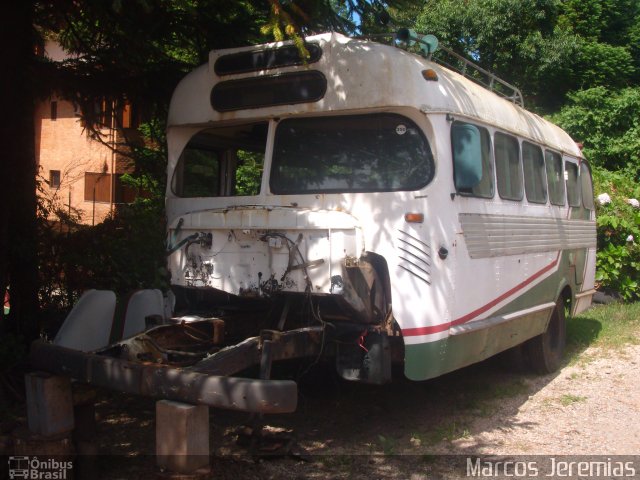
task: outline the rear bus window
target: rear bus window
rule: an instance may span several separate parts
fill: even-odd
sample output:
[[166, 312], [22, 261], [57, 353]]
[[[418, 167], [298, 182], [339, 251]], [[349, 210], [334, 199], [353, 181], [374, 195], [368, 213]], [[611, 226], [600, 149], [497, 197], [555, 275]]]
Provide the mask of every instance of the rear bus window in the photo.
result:
[[522, 173], [522, 165], [520, 161], [518, 140], [514, 137], [497, 132], [494, 137], [495, 159], [498, 191], [501, 198], [511, 200], [522, 200], [523, 196]]
[[202, 131], [193, 136], [185, 148], [178, 162], [172, 178], [172, 192], [181, 197], [253, 196], [259, 194], [262, 174], [268, 127], [267, 122], [229, 127], [221, 127]]
[[525, 187], [526, 197], [529, 202], [536, 203], [545, 204], [547, 199], [547, 191], [544, 160], [542, 150], [540, 147], [527, 142], [523, 142], [522, 147], [522, 153]]
[[434, 176], [435, 166], [427, 138], [416, 124], [407, 118], [397, 114], [382, 113], [366, 115], [287, 119], [280, 122], [276, 132], [270, 181], [271, 191], [276, 194], [294, 194], [393, 191], [416, 191], [427, 185]]
[[323, 98], [327, 89], [327, 80], [320, 71], [311, 71], [287, 73], [278, 75], [262, 76], [224, 81], [217, 84], [213, 87], [210, 97], [211, 104], [216, 111], [224, 112], [273, 106], [315, 102]]
[[548, 189], [549, 199], [551, 204], [561, 206], [565, 205], [565, 184], [562, 165], [562, 159], [561, 155], [555, 152], [547, 150], [545, 153], [545, 160]]
[[581, 202], [580, 187], [578, 180], [578, 167], [575, 163], [565, 162], [566, 183], [567, 197], [569, 206], [573, 207], [577, 207], [581, 206]]
[[220, 156], [217, 151], [191, 146], [187, 146], [183, 152], [177, 169], [173, 179], [173, 192], [182, 197], [217, 197], [220, 193]]

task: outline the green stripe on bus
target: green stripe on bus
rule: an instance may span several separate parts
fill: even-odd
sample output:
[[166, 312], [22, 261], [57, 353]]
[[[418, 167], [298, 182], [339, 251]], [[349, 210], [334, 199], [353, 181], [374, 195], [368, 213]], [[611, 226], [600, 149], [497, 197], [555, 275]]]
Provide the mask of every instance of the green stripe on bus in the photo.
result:
[[[476, 331], [453, 336], [427, 343], [405, 345], [405, 377], [414, 380], [426, 380], [481, 361], [543, 332], [549, 317], [550, 311], [534, 313], [509, 321]], [[570, 256], [582, 253], [582, 249], [574, 251], [564, 251], [560, 257], [558, 270], [541, 282], [515, 298], [501, 309], [491, 315], [493, 317], [524, 310], [546, 303], [555, 302], [564, 287], [569, 286], [574, 294], [577, 290], [573, 268], [570, 267]]]

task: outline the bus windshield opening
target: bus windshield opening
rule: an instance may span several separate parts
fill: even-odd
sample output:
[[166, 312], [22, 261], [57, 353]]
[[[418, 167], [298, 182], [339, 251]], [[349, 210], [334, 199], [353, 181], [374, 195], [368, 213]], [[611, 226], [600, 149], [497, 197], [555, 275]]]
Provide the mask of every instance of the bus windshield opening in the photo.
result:
[[431, 181], [434, 175], [434, 161], [428, 141], [419, 127], [409, 119], [398, 114], [383, 113], [355, 116], [337, 116], [317, 118], [294, 118], [280, 121], [276, 134], [270, 181], [271, 192], [278, 194], [332, 193], [388, 191], [412, 191], [421, 189]]
[[182, 197], [250, 196], [259, 194], [265, 153], [268, 123], [262, 122], [253, 124], [204, 130], [195, 135], [186, 146], [179, 160], [172, 179], [172, 189], [175, 194]]

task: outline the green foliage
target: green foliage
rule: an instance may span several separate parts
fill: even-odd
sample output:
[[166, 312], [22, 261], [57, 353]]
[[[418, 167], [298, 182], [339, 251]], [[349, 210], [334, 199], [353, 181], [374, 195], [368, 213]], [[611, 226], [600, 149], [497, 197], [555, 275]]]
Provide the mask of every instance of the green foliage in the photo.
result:
[[167, 273], [165, 269], [165, 234], [163, 208], [162, 203], [145, 200], [133, 204], [119, 207], [112, 217], [93, 227], [77, 225], [65, 232], [52, 229], [42, 236], [41, 249], [42, 259], [40, 268], [41, 282], [40, 298], [42, 309], [55, 312], [71, 307], [84, 290], [92, 288], [113, 290], [122, 298], [138, 288], [168, 288]]
[[636, 69], [631, 52], [627, 47], [615, 46], [604, 43], [589, 41], [580, 41], [578, 54], [570, 74], [574, 85], [580, 88], [587, 88], [601, 85], [608, 86], [625, 86], [634, 75]]
[[640, 172], [640, 88], [626, 88], [619, 90], [613, 90], [602, 87], [597, 87], [577, 92], [569, 95], [569, 103], [550, 119], [566, 130], [575, 140], [583, 143], [585, 154], [592, 164], [612, 170], [624, 169], [638, 179]]
[[396, 451], [396, 443], [393, 438], [386, 437], [378, 433], [378, 442], [382, 449], [384, 455], [394, 455]]
[[620, 349], [629, 344], [640, 344], [640, 302], [625, 304], [616, 302], [611, 304], [597, 306], [582, 313], [578, 317], [567, 318], [567, 344], [570, 354], [591, 345], [604, 350], [613, 349]]
[[637, 20], [638, 10], [638, 4], [636, 0], [564, 0], [563, 5], [563, 14], [561, 22], [565, 28], [570, 29], [585, 39], [604, 41], [612, 45], [628, 45], [628, 36]]
[[563, 17], [560, 21], [564, 28], [571, 29], [578, 35], [586, 39], [590, 39], [597, 40], [600, 36], [602, 30], [604, 26], [603, 7], [601, 0], [566, 0], [564, 3], [564, 13]]
[[559, 401], [561, 405], [565, 407], [573, 404], [586, 401], [588, 397], [572, 394], [564, 394], [559, 397]]
[[630, 29], [628, 38], [629, 42], [629, 49], [633, 58], [634, 65], [636, 66], [635, 80], [637, 85], [638, 80], [640, 80], [640, 15], [638, 15], [635, 25]]
[[[465, 0], [434, 0], [427, 3], [412, 25], [419, 31], [434, 34], [445, 44], [521, 88], [531, 108], [548, 109], [563, 103], [566, 92], [601, 85], [609, 87], [628, 86], [640, 73], [640, 52], [637, 40], [640, 34], [640, 4], [634, 0], [569, 0], [562, 2], [555, 0], [479, 0], [472, 2]], [[398, 23], [407, 23], [407, 18], [400, 13]]]
[[138, 132], [143, 142], [131, 143], [127, 145], [130, 149], [134, 168], [133, 174], [128, 174], [122, 177], [122, 182], [144, 194], [140, 199], [153, 199], [160, 202], [164, 197], [166, 188], [166, 161], [167, 155], [165, 130], [166, 132], [166, 109], [161, 109], [152, 116], [149, 121], [141, 124], [138, 128]]
[[[629, 204], [627, 200], [640, 198], [640, 186], [623, 172], [610, 172], [606, 170], [593, 168], [594, 186], [596, 195], [607, 193], [612, 202], [602, 205], [597, 202], [597, 224], [598, 244], [596, 280], [600, 285], [602, 289], [619, 293], [626, 302], [640, 299], [640, 234], [640, 209]], [[630, 235], [634, 240], [628, 241]]]
[[462, 0], [437, 0], [427, 4], [417, 20], [416, 27], [419, 31], [435, 34], [444, 44], [466, 56], [472, 58], [482, 66], [516, 84], [529, 96], [540, 96], [546, 91], [556, 92], [548, 86], [556, 83], [569, 73], [569, 67], [577, 51], [577, 43], [575, 37], [565, 30], [555, 28], [559, 14], [558, 5], [554, 0], [481, 0], [473, 2]]
[[[640, 179], [640, 88], [631, 85], [640, 77], [640, 2], [635, 0], [478, 0], [433, 0], [426, 4], [413, 25], [410, 20], [398, 14], [398, 19], [422, 32], [435, 34], [444, 43], [519, 86], [523, 91], [530, 108], [544, 109], [564, 104], [550, 119], [562, 127], [576, 140], [583, 143], [585, 155], [594, 167], [595, 194], [608, 193], [613, 201], [607, 205], [598, 205], [598, 233], [597, 280], [602, 288], [619, 293], [626, 301], [640, 298], [640, 251], [637, 243], [640, 239], [640, 211], [625, 203], [628, 198], [640, 198], [640, 192], [634, 181]], [[634, 236], [635, 242], [626, 242], [629, 235]]]
[[260, 153], [241, 150], [238, 150], [237, 154], [240, 162], [236, 170], [236, 195], [256, 195], [259, 193], [263, 169], [264, 154]]

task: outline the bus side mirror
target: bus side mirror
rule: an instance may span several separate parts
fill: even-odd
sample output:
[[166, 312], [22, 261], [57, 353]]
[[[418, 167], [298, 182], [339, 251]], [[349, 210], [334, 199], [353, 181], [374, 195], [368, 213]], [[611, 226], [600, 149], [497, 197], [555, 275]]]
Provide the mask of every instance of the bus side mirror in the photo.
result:
[[482, 178], [482, 152], [481, 137], [479, 129], [473, 125], [461, 123], [454, 123], [452, 126], [452, 144], [454, 167], [455, 185], [457, 190], [468, 190], [478, 185]]

